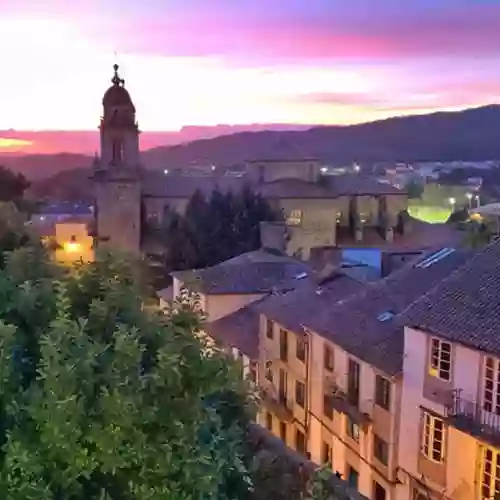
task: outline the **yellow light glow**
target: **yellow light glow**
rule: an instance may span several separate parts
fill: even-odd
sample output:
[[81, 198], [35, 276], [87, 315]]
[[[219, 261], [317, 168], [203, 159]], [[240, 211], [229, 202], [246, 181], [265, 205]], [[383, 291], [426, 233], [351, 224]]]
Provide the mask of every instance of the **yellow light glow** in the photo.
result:
[[66, 251], [72, 253], [78, 252], [80, 249], [80, 244], [75, 242], [69, 242], [64, 245], [65, 252]]
[[0, 137], [0, 149], [13, 149], [25, 147], [33, 145], [32, 141], [23, 140], [19, 139], [8, 138]]

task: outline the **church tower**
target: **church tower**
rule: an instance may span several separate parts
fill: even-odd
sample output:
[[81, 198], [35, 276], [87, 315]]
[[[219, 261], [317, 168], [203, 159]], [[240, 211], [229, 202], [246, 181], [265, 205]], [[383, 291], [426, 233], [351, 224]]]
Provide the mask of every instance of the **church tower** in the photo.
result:
[[103, 99], [103, 114], [100, 125], [100, 157], [96, 158], [93, 175], [95, 192], [97, 237], [99, 246], [108, 245], [112, 248], [139, 254], [141, 242], [141, 172], [139, 144], [139, 131], [135, 115], [135, 108], [124, 82], [118, 75], [118, 65], [115, 64], [111, 87], [105, 93]]

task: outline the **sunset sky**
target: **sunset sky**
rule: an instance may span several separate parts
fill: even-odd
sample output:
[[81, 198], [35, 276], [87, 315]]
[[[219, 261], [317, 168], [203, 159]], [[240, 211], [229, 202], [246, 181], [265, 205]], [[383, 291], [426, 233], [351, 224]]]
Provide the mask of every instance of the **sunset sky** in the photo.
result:
[[272, 122], [342, 124], [360, 122], [393, 115], [457, 108], [500, 102], [500, 0], [121, 0], [87, 0], [80, 2], [65, 0], [0, 0], [0, 44], [2, 51], [0, 66], [0, 130], [82, 130], [95, 129], [100, 115], [100, 101], [112, 75], [114, 53], [136, 105], [142, 130], [174, 130], [186, 125], [265, 123]]

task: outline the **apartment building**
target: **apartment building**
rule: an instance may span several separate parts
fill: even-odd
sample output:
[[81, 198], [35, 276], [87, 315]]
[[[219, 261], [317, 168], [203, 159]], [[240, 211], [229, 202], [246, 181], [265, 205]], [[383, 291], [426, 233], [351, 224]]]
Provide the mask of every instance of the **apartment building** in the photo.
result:
[[400, 486], [398, 500], [494, 500], [500, 498], [500, 243], [496, 242], [474, 257], [470, 261], [409, 308], [404, 315], [405, 333], [404, 376], [401, 401], [401, 427], [399, 447]]
[[306, 264], [286, 256], [282, 256], [262, 250], [258, 250], [240, 255], [214, 266], [202, 269], [173, 272], [172, 299], [176, 299], [184, 288], [196, 294], [199, 301], [199, 306], [206, 316], [203, 334], [210, 344], [216, 344], [218, 348], [227, 352], [233, 358], [242, 362], [242, 377], [256, 381], [259, 334], [259, 313], [256, 306], [274, 291], [291, 289], [302, 280], [312, 278], [316, 273]]
[[268, 396], [264, 398], [259, 422], [284, 439], [290, 447], [309, 456], [316, 463], [328, 463], [362, 494], [375, 500], [392, 500], [398, 498], [400, 417], [404, 347], [404, 332], [399, 322], [401, 314], [414, 302], [467, 261], [471, 253], [448, 248], [420, 258], [382, 280], [368, 283], [355, 282], [351, 277], [340, 274], [322, 286], [314, 288], [312, 283], [269, 298], [261, 303], [259, 384]]

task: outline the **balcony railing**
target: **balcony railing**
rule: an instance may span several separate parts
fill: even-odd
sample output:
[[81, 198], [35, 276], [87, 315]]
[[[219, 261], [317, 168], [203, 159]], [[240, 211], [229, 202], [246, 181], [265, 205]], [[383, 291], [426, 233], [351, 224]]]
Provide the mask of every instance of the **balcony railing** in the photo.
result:
[[464, 398], [458, 393], [454, 393], [452, 404], [446, 408], [446, 416], [451, 425], [462, 431], [470, 434], [495, 446], [500, 446], [500, 415], [485, 410], [481, 404]]
[[361, 410], [359, 406], [359, 394], [347, 393], [338, 387], [334, 387], [331, 394], [328, 396], [330, 404], [335, 410], [348, 416], [359, 425], [367, 425], [371, 419], [369, 415]]
[[264, 403], [267, 408], [271, 411], [281, 420], [289, 422], [293, 421], [294, 418], [293, 413], [293, 404], [290, 399], [287, 398], [286, 395], [278, 392], [272, 387], [266, 387], [262, 389], [262, 398]]

